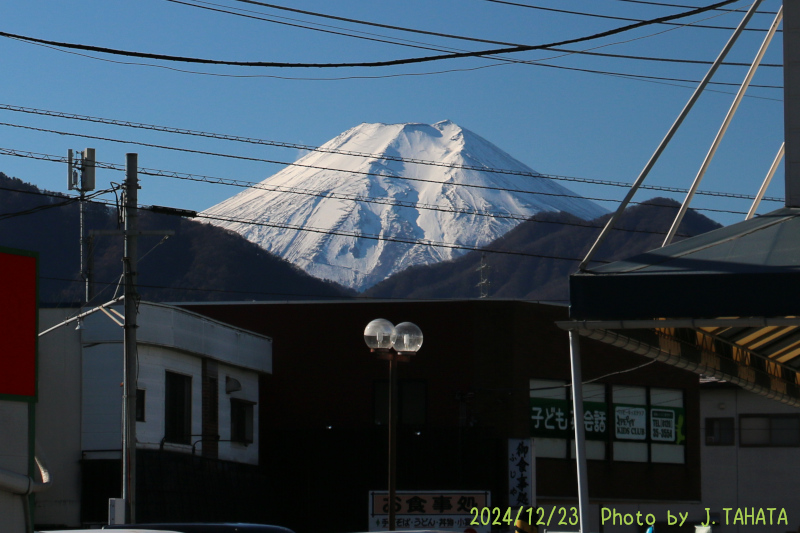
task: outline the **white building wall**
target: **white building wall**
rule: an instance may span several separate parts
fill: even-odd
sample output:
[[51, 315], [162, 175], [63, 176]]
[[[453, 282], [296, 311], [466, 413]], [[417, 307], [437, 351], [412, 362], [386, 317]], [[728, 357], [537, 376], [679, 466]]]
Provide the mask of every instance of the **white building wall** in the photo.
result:
[[[234, 367], [220, 364], [218, 368], [220, 393], [219, 398], [219, 433], [222, 441], [231, 439], [231, 399], [239, 399], [254, 403], [253, 412], [253, 426], [254, 442], [248, 445], [240, 443], [224, 442], [219, 442], [219, 458], [223, 460], [231, 460], [258, 465], [258, 441], [259, 381], [257, 374]], [[242, 390], [230, 393], [225, 392], [226, 375], [241, 382]]]
[[[783, 533], [787, 531], [797, 531], [800, 524], [800, 447], [740, 447], [739, 414], [800, 414], [798, 409], [740, 389], [717, 388], [701, 390], [701, 423], [704, 428], [707, 418], [733, 417], [735, 426], [735, 446], [707, 446], [704, 441], [701, 447], [703, 505], [721, 514], [723, 523], [725, 519], [724, 508], [730, 508], [728, 524], [724, 524], [717, 530], [721, 533], [748, 532]], [[775, 519], [780, 509], [785, 509], [789, 524], [751, 525], [732, 524], [736, 509], [757, 509], [776, 508]]]
[[[230, 441], [231, 398], [254, 402], [254, 443], [249, 445], [227, 442], [219, 442], [219, 459], [258, 465], [258, 403], [259, 372], [272, 372], [272, 348], [270, 339], [228, 326], [186, 311], [168, 306], [143, 303], [140, 307], [138, 335], [138, 388], [145, 390], [145, 422], [137, 422], [137, 443], [144, 448], [192, 452], [192, 445], [162, 443], [165, 431], [165, 383], [167, 371], [190, 376], [192, 381], [192, 442], [198, 455], [202, 449], [202, 358], [207, 357], [218, 363], [218, 396], [219, 434], [222, 441]], [[86, 318], [82, 338], [83, 346], [82, 450], [121, 450], [121, 419], [123, 367], [122, 354], [122, 329], [100, 313]], [[227, 395], [225, 391], [225, 376], [230, 376], [242, 383], [242, 390]]]
[[[164, 347], [142, 345], [139, 349], [139, 372], [138, 389], [145, 389], [145, 422], [137, 422], [137, 439], [140, 447], [158, 449], [165, 434], [165, 387], [167, 371], [191, 377], [191, 395], [192, 399], [191, 418], [191, 433], [198, 436], [191, 438], [191, 443], [199, 439], [202, 432], [202, 360], [198, 357], [168, 349]], [[191, 445], [164, 443], [164, 449], [191, 452]]]

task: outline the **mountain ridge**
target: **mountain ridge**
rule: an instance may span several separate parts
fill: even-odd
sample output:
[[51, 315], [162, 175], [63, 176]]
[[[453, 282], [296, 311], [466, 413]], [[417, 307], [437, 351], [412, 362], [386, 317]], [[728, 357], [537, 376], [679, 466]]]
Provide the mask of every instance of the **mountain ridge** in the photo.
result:
[[[321, 278], [330, 279], [360, 291], [411, 265], [434, 263], [461, 255], [459, 250], [393, 241], [414, 241], [445, 242], [471, 247], [486, 245], [528, 217], [542, 211], [567, 211], [585, 218], [595, 218], [606, 210], [547, 178], [526, 177], [510, 174], [479, 172], [462, 166], [506, 169], [515, 172], [530, 173], [534, 171], [488, 141], [448, 120], [430, 125], [417, 123], [399, 124], [361, 123], [324, 144], [319, 152], [312, 152], [260, 183], [266, 186], [284, 188], [280, 193], [257, 188], [246, 190], [206, 210], [205, 214], [316, 229], [322, 233], [303, 232], [231, 222], [213, 222], [239, 234]], [[317, 192], [313, 199], [293, 197], [285, 188]], [[443, 165], [414, 164], [413, 159], [435, 160]], [[370, 240], [332, 233], [348, 233], [381, 238]], [[374, 158], [344, 155], [340, 152], [370, 153]], [[490, 216], [515, 214], [518, 218]]]
[[[541, 213], [511, 230], [485, 248], [499, 250], [513, 250], [545, 257], [527, 257], [476, 252], [470, 252], [454, 260], [433, 265], [417, 266], [390, 277], [362, 293], [365, 297], [429, 299], [444, 298], [474, 298], [479, 296], [480, 275], [477, 271], [483, 258], [483, 264], [489, 266], [489, 279], [488, 298], [508, 298], [565, 303], [569, 301], [569, 275], [576, 270], [578, 265], [611, 215], [605, 215], [588, 223], [565, 213]], [[596, 261], [616, 261], [659, 247], [680, 204], [670, 199], [654, 198], [635, 206], [629, 207], [622, 216], [596, 256]], [[675, 241], [722, 227], [716, 222], [690, 209], [684, 218]], [[554, 257], [575, 257], [572, 261]]]

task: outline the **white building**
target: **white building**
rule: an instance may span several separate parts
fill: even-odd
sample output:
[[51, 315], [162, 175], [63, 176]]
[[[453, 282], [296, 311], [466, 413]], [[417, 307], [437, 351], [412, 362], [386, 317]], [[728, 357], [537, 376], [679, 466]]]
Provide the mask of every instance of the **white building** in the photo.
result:
[[[722, 533], [734, 533], [751, 531], [774, 532], [796, 531], [800, 520], [800, 411], [796, 408], [747, 391], [728, 383], [706, 383], [701, 386], [701, 414], [705, 437], [701, 450], [703, 506], [709, 508], [713, 519], [720, 525], [713, 530]], [[778, 523], [781, 510], [785, 510], [788, 526], [784, 522]], [[759, 519], [759, 510], [763, 510], [765, 522]], [[769, 509], [774, 509], [771, 526]]]
[[[272, 342], [270, 338], [233, 327], [172, 306], [141, 302], [138, 316], [137, 449], [174, 452], [247, 465], [258, 465], [259, 376], [272, 372]], [[99, 522], [98, 509], [107, 505], [107, 497], [120, 494], [105, 494], [97, 480], [99, 464], [115, 470], [121, 459], [122, 384], [123, 378], [123, 329], [104, 313], [99, 312], [83, 319], [77, 331], [74, 322], [39, 338], [39, 402], [37, 406], [36, 433], [52, 476], [52, 489], [37, 495], [35, 513], [36, 525], [71, 526]], [[43, 309], [40, 313], [40, 330], [44, 330], [74, 314], [75, 309]], [[93, 502], [81, 501], [91, 497]]]

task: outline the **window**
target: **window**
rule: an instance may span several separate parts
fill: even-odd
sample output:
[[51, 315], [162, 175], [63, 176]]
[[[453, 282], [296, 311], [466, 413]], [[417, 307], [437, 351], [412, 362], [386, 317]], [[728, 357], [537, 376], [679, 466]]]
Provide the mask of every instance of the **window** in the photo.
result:
[[173, 443], [191, 444], [191, 411], [192, 377], [167, 371], [165, 382], [165, 441]]
[[705, 425], [705, 437], [707, 446], [729, 446], [735, 444], [734, 417], [728, 417], [726, 418], [706, 418]]
[[236, 399], [231, 399], [231, 441], [250, 445], [253, 441], [254, 403]]
[[145, 422], [145, 390], [141, 389], [137, 389], [136, 394], [136, 422]]
[[[400, 425], [417, 426], [423, 426], [426, 422], [426, 406], [427, 402], [426, 385], [425, 381], [411, 380], [400, 380], [398, 384], [398, 421]], [[389, 381], [376, 381], [374, 391], [374, 420], [377, 425], [388, 425], [389, 411]]]
[[800, 416], [796, 415], [740, 415], [740, 446], [800, 447]]

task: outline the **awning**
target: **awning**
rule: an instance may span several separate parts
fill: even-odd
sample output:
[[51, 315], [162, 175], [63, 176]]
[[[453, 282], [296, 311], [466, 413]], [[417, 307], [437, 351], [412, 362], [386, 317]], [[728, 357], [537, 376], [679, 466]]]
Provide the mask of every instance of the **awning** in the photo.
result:
[[572, 321], [559, 324], [564, 328], [689, 370], [735, 383], [746, 389], [800, 407], [800, 240], [800, 208], [784, 208], [763, 216], [723, 228], [627, 259], [574, 274], [570, 280]]

